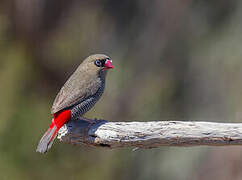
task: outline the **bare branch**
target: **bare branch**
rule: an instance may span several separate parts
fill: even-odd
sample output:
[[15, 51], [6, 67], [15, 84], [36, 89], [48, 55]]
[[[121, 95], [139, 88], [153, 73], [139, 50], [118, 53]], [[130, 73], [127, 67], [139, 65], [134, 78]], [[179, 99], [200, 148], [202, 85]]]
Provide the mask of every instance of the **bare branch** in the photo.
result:
[[78, 120], [69, 122], [59, 130], [58, 139], [64, 142], [78, 145], [85, 144], [91, 146], [96, 146], [112, 148], [123, 147], [155, 148], [161, 146], [197, 146], [202, 145], [215, 146], [242, 145], [242, 123], [223, 123], [201, 122], [168, 121], [138, 122], [109, 122], [102, 120], [95, 120], [95, 123], [91, 123], [90, 120]]

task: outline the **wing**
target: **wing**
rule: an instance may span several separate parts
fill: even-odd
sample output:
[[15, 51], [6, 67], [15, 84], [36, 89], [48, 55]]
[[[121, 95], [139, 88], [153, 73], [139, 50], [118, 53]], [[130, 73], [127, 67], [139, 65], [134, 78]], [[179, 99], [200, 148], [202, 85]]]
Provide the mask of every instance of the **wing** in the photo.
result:
[[70, 78], [61, 89], [57, 96], [56, 96], [55, 100], [51, 109], [51, 113], [53, 114], [61, 110], [65, 109], [74, 105], [74, 104], [82, 102], [84, 100], [90, 96], [94, 95], [98, 90], [100, 87], [101, 83], [100, 79], [96, 80], [91, 80], [87, 81], [79, 80], [78, 81], [74, 78]]

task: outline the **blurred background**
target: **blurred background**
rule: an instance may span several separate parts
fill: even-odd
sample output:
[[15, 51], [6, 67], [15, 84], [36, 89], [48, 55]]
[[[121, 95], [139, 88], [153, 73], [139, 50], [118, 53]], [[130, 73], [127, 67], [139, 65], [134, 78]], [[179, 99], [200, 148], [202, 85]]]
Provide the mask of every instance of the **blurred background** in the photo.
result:
[[242, 85], [241, 81], [242, 73], [242, 34], [242, 1], [237, 0], [231, 1], [224, 0], [204, 1], [180, 0], [167, 1], [163, 0], [146, 1], [142, 0], [124, 1], [100, 0], [87, 1], [69, 0], [0, 0], [0, 150], [0, 180], [33, 180], [66, 179], [131, 180], [135, 179], [144, 180], [195, 180], [212, 179], [217, 180], [242, 179], [242, 147], [194, 147], [190, 148], [162, 147], [157, 149], [132, 151], [132, 149], [123, 149], [107, 150], [74, 146], [62, 143], [57, 140], [52, 148], [45, 156], [35, 152], [36, 147], [39, 140], [49, 125], [51, 120], [50, 108], [57, 93], [63, 84], [84, 58], [94, 53], [103, 53], [112, 57], [115, 68], [108, 73], [105, 93], [100, 101], [86, 116], [92, 118], [96, 117], [114, 121], [129, 121], [176, 120], [192, 120], [222, 122], [242, 122]]

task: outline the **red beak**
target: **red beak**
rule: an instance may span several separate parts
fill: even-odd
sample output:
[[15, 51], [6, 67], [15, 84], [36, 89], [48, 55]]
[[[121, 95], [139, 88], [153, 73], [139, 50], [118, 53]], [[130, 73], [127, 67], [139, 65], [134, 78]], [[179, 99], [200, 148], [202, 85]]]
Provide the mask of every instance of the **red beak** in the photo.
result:
[[111, 60], [106, 60], [105, 65], [105, 69], [111, 69], [115, 67], [113, 66]]

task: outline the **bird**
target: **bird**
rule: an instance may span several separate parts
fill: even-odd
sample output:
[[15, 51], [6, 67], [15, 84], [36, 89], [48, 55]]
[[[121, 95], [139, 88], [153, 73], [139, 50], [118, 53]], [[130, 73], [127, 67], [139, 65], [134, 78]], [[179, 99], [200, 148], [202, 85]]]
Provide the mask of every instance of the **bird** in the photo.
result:
[[108, 70], [114, 68], [112, 61], [109, 56], [102, 54], [95, 54], [88, 57], [81, 63], [73, 74], [69, 78], [60, 90], [55, 99], [51, 109], [52, 119], [51, 124], [49, 128], [45, 133], [40, 140], [38, 145], [36, 151], [40, 153], [46, 153], [51, 147], [53, 143], [59, 129], [66, 123], [71, 120], [75, 120], [83, 116], [87, 112], [95, 105], [102, 95], [104, 91], [106, 75]]

